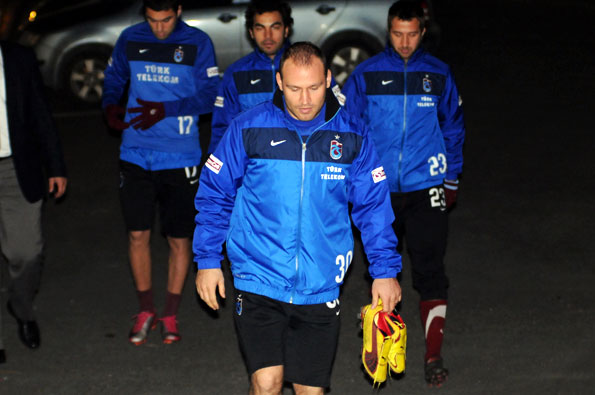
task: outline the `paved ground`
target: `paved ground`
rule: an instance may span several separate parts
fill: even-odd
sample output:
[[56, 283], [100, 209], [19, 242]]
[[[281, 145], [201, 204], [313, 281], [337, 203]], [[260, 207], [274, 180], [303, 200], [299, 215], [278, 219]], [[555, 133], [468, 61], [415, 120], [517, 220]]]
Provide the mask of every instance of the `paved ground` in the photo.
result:
[[[595, 7], [588, 1], [511, 1], [494, 3], [446, 0], [436, 3], [444, 35], [439, 55], [452, 65], [465, 101], [467, 133], [466, 160], [458, 207], [452, 212], [447, 263], [452, 285], [443, 352], [452, 375], [444, 388], [438, 391], [425, 388], [422, 377], [422, 334], [416, 309], [418, 298], [411, 288], [407, 259], [402, 283], [404, 291], [403, 315], [409, 326], [407, 374], [401, 380], [393, 380], [380, 392], [406, 394], [438, 392], [445, 394], [588, 394], [595, 388], [595, 292], [593, 288], [595, 181], [592, 175], [594, 139], [591, 113], [595, 107], [593, 67], [595, 40], [591, 28]], [[179, 318], [183, 342], [165, 347], [156, 332], [142, 348], [128, 345], [126, 337], [136, 306], [126, 255], [126, 241], [117, 199], [117, 136], [108, 134], [97, 111], [70, 113], [72, 107], [53, 97], [70, 173], [69, 196], [59, 204], [48, 202], [46, 209], [47, 256], [42, 287], [36, 305], [43, 339], [41, 349], [32, 352], [18, 342], [15, 324], [1, 304], [8, 364], [0, 365], [0, 394], [140, 393], [145, 394], [246, 394], [247, 376], [239, 353], [231, 319], [233, 303], [228, 303], [218, 316], [210, 313], [196, 300], [192, 279], [188, 281]], [[373, 392], [360, 369], [359, 352], [361, 345], [355, 317], [360, 306], [368, 302], [368, 287], [361, 259], [353, 263], [342, 297], [342, 332], [332, 380], [332, 394], [368, 394]], [[166, 245], [161, 237], [154, 237], [155, 287], [158, 305], [164, 302]]]

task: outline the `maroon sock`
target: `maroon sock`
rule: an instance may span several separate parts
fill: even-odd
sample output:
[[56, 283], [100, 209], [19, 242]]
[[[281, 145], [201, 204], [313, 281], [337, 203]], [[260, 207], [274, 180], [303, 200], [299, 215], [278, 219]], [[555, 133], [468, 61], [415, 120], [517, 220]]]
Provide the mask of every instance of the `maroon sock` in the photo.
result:
[[176, 315], [180, 304], [181, 299], [181, 295], [180, 294], [176, 294], [170, 293], [168, 290], [166, 298], [166, 304], [165, 309], [162, 316], [165, 317]]
[[429, 300], [420, 302], [420, 313], [422, 324], [422, 329], [424, 330], [426, 342], [426, 348], [425, 361], [440, 358], [443, 338], [443, 332], [445, 320], [447, 301], [445, 300]]
[[140, 306], [140, 311], [143, 311], [154, 312], [153, 294], [152, 289], [148, 289], [150, 290], [142, 291], [138, 291], [137, 289], [137, 294]]

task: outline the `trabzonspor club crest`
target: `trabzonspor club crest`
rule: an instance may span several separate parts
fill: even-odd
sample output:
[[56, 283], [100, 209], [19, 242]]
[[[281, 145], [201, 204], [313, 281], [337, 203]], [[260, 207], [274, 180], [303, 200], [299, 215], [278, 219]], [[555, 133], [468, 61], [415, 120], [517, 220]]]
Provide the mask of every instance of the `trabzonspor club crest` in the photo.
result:
[[330, 144], [330, 155], [332, 159], [337, 160], [341, 158], [342, 156], [342, 146], [343, 144], [338, 142], [337, 140], [332, 140]]
[[184, 55], [184, 53], [181, 46], [176, 49], [175, 48], [174, 56], [174, 60], [178, 63], [182, 62]]
[[430, 76], [426, 74], [426, 75], [423, 79], [423, 89], [426, 93], [430, 93], [432, 89], [432, 83], [429, 77]]

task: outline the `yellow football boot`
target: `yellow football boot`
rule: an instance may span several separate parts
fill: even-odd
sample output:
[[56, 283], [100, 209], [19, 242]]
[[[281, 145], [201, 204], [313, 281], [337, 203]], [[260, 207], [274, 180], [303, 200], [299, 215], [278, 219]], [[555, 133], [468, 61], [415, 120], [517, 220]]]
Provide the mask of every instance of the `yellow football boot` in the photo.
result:
[[401, 373], [405, 370], [407, 334], [407, 329], [405, 324], [399, 314], [389, 313], [391, 314], [386, 314], [386, 320], [391, 329], [391, 345], [388, 357], [388, 363], [392, 371], [396, 373]]
[[391, 337], [381, 330], [378, 325], [386, 327], [385, 320], [382, 311], [382, 302], [379, 300], [377, 307], [371, 310], [371, 304], [364, 306], [361, 310], [361, 315], [363, 335], [362, 362], [365, 370], [374, 381], [373, 385], [386, 381], [388, 370], [388, 360], [392, 342]]

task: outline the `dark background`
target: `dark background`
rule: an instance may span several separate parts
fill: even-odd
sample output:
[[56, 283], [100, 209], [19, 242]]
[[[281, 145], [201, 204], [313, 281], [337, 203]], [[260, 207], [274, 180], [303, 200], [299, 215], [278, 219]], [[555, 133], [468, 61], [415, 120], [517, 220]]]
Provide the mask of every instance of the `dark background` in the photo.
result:
[[[414, 394], [436, 392], [450, 394], [590, 394], [595, 386], [595, 299], [593, 262], [595, 255], [595, 181], [593, 176], [594, 36], [595, 5], [587, 1], [545, 1], [513, 0], [488, 2], [435, 0], [436, 15], [443, 34], [437, 55], [451, 65], [464, 100], [467, 131], [464, 174], [461, 180], [458, 206], [450, 215], [450, 236], [446, 262], [451, 285], [443, 354], [451, 375], [442, 390], [426, 389], [423, 379], [423, 334], [417, 311], [418, 296], [411, 288], [408, 258], [404, 258], [402, 314], [409, 328], [407, 371], [404, 378], [390, 381], [382, 393]], [[152, 333], [147, 344], [137, 348], [126, 343], [136, 303], [126, 252], [126, 238], [117, 201], [119, 136], [109, 133], [97, 108], [79, 108], [51, 93], [50, 97], [63, 142], [70, 178], [68, 196], [60, 202], [48, 201], [45, 215], [47, 246], [43, 285], [37, 300], [37, 314], [42, 333], [42, 348], [31, 352], [18, 341], [15, 324], [1, 303], [7, 363], [0, 366], [0, 394], [164, 393], [246, 394], [248, 381], [233, 329], [231, 299], [219, 314], [211, 314], [195, 297], [192, 274], [188, 280], [179, 317], [183, 340], [177, 345], [163, 346], [158, 333]], [[360, 369], [360, 347], [356, 317], [360, 307], [369, 302], [369, 288], [359, 250], [348, 277], [341, 298], [342, 332], [332, 379], [331, 394], [370, 394], [373, 390]], [[159, 235], [154, 236], [154, 289], [158, 306], [164, 306], [167, 244]], [[6, 301], [5, 276], [0, 298]]]

